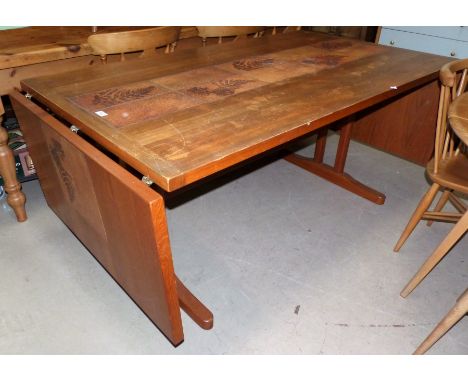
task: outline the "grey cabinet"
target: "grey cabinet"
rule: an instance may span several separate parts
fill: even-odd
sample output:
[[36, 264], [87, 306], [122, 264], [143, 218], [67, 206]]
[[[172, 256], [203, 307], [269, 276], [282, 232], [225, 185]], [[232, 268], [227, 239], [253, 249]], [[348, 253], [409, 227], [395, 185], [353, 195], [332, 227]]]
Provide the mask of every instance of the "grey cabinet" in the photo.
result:
[[379, 44], [420, 51], [445, 56], [457, 58], [468, 58], [468, 27], [464, 26], [413, 27], [409, 26], [390, 26], [386, 27], [382, 27], [378, 41]]

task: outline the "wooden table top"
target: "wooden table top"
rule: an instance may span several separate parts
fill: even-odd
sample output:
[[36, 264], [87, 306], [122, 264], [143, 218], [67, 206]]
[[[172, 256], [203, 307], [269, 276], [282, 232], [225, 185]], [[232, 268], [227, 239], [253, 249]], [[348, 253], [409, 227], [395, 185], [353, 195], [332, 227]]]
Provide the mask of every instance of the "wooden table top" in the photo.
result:
[[[5, 30], [0, 31], [0, 69], [10, 68], [38, 63], [88, 55], [92, 54], [92, 50], [87, 43], [88, 36], [92, 34], [92, 26], [58, 26], [54, 27], [40, 26]], [[147, 28], [149, 27], [114, 26], [106, 27], [98, 27], [97, 33], [102, 33]], [[195, 27], [182, 27], [180, 38], [192, 37], [196, 35]]]
[[468, 93], [464, 93], [455, 99], [451, 105], [448, 114], [451, 126], [459, 138], [463, 141], [465, 145], [468, 145]]
[[444, 57], [310, 32], [297, 32], [210, 46], [205, 48], [182, 50], [173, 54], [87, 68], [72, 72], [22, 81], [22, 88], [90, 136], [167, 191], [173, 191], [242, 161], [292, 140], [323, 126], [438, 78], [438, 69], [449, 60]]

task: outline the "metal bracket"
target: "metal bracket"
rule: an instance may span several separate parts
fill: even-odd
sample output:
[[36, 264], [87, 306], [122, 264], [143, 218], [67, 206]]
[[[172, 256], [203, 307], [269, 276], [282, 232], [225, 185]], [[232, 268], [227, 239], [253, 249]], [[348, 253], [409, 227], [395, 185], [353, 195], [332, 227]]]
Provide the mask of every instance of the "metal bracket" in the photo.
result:
[[30, 100], [32, 99], [32, 95], [30, 93], [26, 93], [25, 95], [25, 99], [26, 97], [29, 101]]
[[142, 180], [142, 182], [149, 186], [150, 186], [154, 183], [149, 176], [143, 176], [141, 180]]
[[71, 132], [76, 133], [80, 132], [79, 131], [79, 128], [74, 125], [71, 125], [70, 128]]

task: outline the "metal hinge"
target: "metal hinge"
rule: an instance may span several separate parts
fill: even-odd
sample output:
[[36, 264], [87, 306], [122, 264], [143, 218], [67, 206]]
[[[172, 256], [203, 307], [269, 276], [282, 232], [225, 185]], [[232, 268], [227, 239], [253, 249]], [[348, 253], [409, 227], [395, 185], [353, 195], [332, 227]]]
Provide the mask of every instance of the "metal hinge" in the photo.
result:
[[142, 182], [149, 186], [150, 186], [154, 183], [150, 177], [148, 176], [143, 176], [141, 180], [142, 180]]
[[70, 132], [77, 133], [79, 132], [79, 128], [74, 125], [71, 125], [69, 129], [72, 131]]

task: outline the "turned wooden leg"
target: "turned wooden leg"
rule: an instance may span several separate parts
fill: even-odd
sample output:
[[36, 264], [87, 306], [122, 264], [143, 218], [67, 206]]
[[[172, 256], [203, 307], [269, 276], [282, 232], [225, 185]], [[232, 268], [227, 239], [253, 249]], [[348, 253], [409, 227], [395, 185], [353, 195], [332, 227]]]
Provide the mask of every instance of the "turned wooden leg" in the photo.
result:
[[431, 348], [435, 342], [436, 342], [466, 314], [468, 313], [468, 288], [458, 300], [454, 306], [440, 322], [429, 335], [418, 347], [413, 354], [418, 355], [423, 354]]
[[[444, 191], [441, 196], [434, 209], [434, 212], [440, 212], [446, 204], [449, 199], [449, 198], [451, 192], [451, 190], [444, 190]], [[431, 226], [434, 221], [433, 220], [429, 220], [427, 223], [427, 226]]]
[[[4, 184], [4, 188], [7, 194], [7, 202], [15, 212], [18, 222], [24, 222], [27, 218], [25, 207], [25, 202], [26, 200], [24, 195], [21, 191], [21, 186], [16, 177], [15, 162], [13, 152], [8, 146], [8, 135], [6, 130], [1, 125], [3, 118], [2, 114], [0, 116], [0, 175], [2, 176]], [[3, 113], [3, 105], [0, 105], [0, 115]]]
[[397, 243], [394, 248], [394, 252], [398, 252], [407, 239], [423, 216], [424, 212], [428, 209], [436, 195], [440, 187], [438, 184], [434, 183], [427, 192], [421, 200], [419, 204], [410, 219], [407, 225]]
[[400, 294], [403, 297], [407, 297], [416, 287], [432, 270], [462, 236], [468, 229], [468, 212], [466, 212], [460, 219], [432, 254], [425, 262], [405, 287]]

